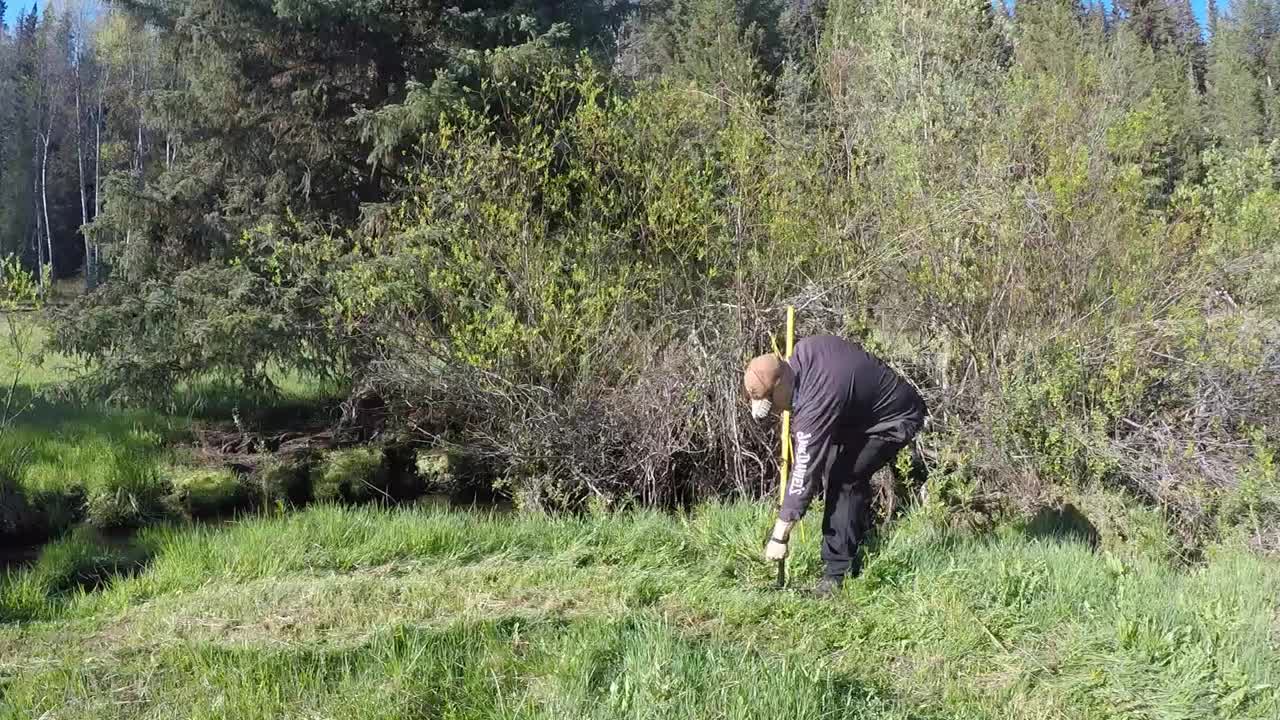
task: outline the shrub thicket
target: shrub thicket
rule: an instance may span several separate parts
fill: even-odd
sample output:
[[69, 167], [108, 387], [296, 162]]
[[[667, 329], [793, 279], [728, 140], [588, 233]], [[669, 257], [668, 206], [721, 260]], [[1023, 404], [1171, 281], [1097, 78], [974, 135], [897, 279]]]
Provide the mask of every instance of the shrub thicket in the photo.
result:
[[[757, 4], [708, 1], [677, 6], [691, 18], [689, 39], [655, 32], [641, 20], [628, 54], [658, 47], [623, 73], [594, 59], [533, 50], [487, 54], [476, 94], [436, 100], [395, 163], [401, 182], [354, 223], [300, 210], [242, 224], [211, 263], [192, 260], [146, 278], [146, 295], [116, 283], [81, 305], [62, 328], [62, 346], [98, 357], [109, 381], [135, 386], [216, 369], [258, 378], [266, 361], [322, 368], [346, 378], [359, 396], [379, 395], [394, 422], [416, 439], [467, 445], [501, 486], [531, 505], [570, 508], [591, 501], [673, 504], [718, 494], [767, 492], [775, 478], [773, 438], [748, 420], [737, 375], [745, 358], [769, 347], [788, 303], [798, 308], [801, 335], [830, 331], [857, 338], [919, 384], [935, 417], [925, 442], [934, 496], [975, 504], [1040, 502], [1062, 487], [1098, 483], [1125, 487], [1169, 509], [1186, 533], [1244, 525], [1258, 539], [1276, 526], [1279, 491], [1273, 457], [1280, 434], [1280, 309], [1279, 144], [1261, 120], [1245, 129], [1220, 110], [1258, 96], [1263, 67], [1240, 60], [1251, 49], [1231, 40], [1250, 20], [1228, 16], [1208, 53], [1196, 32], [1135, 17], [1112, 23], [1069, 2], [1020, 3], [1016, 19], [969, 0], [832, 3], [781, 33]], [[144, 340], [135, 352], [110, 340], [131, 328]]]

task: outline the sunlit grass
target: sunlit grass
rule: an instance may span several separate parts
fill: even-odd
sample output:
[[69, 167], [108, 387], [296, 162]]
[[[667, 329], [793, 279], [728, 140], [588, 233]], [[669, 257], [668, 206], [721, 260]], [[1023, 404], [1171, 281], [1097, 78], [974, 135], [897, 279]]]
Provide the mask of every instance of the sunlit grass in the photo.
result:
[[5, 380], [1, 403], [17, 377], [11, 410], [14, 422], [0, 429], [0, 537], [34, 539], [55, 536], [81, 518], [128, 525], [153, 521], [166, 514], [159, 501], [171, 490], [169, 472], [180, 459], [173, 448], [189, 438], [195, 422], [225, 422], [236, 415], [252, 422], [261, 414], [300, 421], [340, 393], [340, 388], [324, 385], [296, 372], [276, 371], [271, 374], [279, 392], [269, 396], [251, 396], [238, 386], [212, 380], [193, 383], [174, 388], [166, 407], [152, 408], [120, 405], [100, 398], [86, 398], [68, 390], [85, 365], [48, 349], [49, 332], [40, 315], [29, 313], [0, 319], [0, 328], [11, 328], [22, 346], [0, 338], [0, 374]]
[[801, 591], [818, 577], [814, 543], [797, 547], [792, 590], [771, 591], [772, 570], [755, 556], [769, 517], [764, 506], [707, 506], [684, 518], [651, 513], [576, 518], [324, 507], [221, 527], [161, 527], [145, 531], [127, 545], [108, 545], [79, 533], [49, 548], [31, 569], [11, 574], [0, 587], [0, 601], [11, 619], [36, 620], [0, 626], [0, 682], [15, 717], [354, 718], [451, 717], [492, 718], [777, 718], [1275, 718], [1280, 710], [1280, 657], [1274, 639], [1280, 568], [1239, 548], [1217, 547], [1201, 567], [1176, 567], [1159, 555], [1094, 549], [1070, 536], [1031, 536], [1015, 524], [985, 535], [949, 531], [918, 511], [884, 538], [861, 577], [834, 600], [816, 600]]

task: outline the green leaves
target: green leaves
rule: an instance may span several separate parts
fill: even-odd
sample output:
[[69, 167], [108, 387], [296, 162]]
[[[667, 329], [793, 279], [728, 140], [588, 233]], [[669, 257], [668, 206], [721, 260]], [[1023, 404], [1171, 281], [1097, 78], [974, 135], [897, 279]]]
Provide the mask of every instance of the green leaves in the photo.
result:
[[0, 312], [11, 312], [21, 309], [27, 309], [36, 305], [39, 301], [38, 287], [34, 277], [23, 269], [17, 257], [13, 256], [0, 257]]

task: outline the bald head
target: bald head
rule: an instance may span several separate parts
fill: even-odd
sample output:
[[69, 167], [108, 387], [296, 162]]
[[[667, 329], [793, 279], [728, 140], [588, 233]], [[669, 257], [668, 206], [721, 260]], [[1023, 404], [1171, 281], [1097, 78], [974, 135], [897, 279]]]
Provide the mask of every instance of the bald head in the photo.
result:
[[748, 363], [744, 373], [744, 387], [752, 406], [752, 414], [757, 419], [762, 419], [772, 410], [790, 410], [792, 381], [792, 371], [787, 362], [777, 355], [772, 353], [755, 357]]

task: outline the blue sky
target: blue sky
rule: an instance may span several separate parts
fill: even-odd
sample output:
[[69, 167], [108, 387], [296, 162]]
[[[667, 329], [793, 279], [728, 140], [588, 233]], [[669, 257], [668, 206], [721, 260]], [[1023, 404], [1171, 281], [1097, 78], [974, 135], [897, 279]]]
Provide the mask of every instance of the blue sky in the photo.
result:
[[[32, 0], [8, 0], [10, 7], [7, 9], [5, 21], [11, 28], [13, 19], [18, 14], [18, 9], [15, 5], [20, 6], [23, 12], [28, 11], [32, 4]], [[1208, 0], [1192, 0], [1193, 7], [1202, 24], [1206, 23], [1207, 4]], [[1105, 5], [1110, 6], [1112, 0], [1104, 0]], [[45, 2], [43, 0], [40, 3], [42, 9]], [[1223, 0], [1219, 0], [1221, 6]]]
[[[12, 28], [13, 23], [20, 11], [18, 6], [20, 6], [22, 13], [28, 13], [33, 5], [32, 0], [6, 0], [8, 7], [6, 8], [4, 20], [7, 27]], [[40, 0], [40, 6], [42, 10], [47, 0]]]
[[[29, 12], [33, 4], [32, 0], [6, 0], [8, 7], [6, 8], [4, 20], [6, 26], [12, 28], [14, 20], [20, 12], [25, 13]], [[40, 0], [39, 4], [42, 11], [45, 4], [47, 4], [46, 0]]]
[[[1191, 3], [1194, 11], [1202, 26], [1207, 25], [1207, 6], [1208, 0], [1192, 0]], [[1218, 5], [1220, 9], [1224, 7], [1229, 0], [1218, 0]], [[1112, 0], [1102, 0], [1104, 5], [1109, 9], [1111, 8]], [[992, 0], [997, 3], [1001, 0]], [[1010, 0], [1015, 3], [1017, 0]]]

